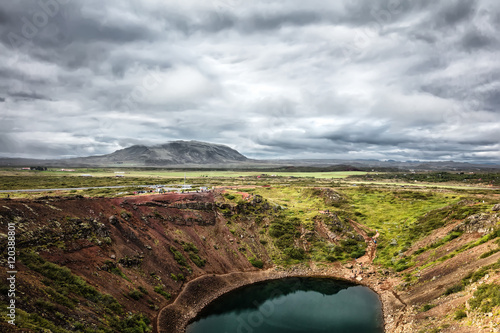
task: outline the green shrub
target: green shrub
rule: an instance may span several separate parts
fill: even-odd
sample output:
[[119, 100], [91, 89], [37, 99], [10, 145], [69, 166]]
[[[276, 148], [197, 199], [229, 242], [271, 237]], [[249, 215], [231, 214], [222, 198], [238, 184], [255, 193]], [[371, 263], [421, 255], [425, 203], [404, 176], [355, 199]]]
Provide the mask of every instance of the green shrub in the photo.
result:
[[175, 281], [184, 281], [185, 279], [184, 275], [181, 273], [177, 274], [177, 275], [173, 273], [171, 273], [171, 278]]
[[420, 309], [420, 312], [424, 312], [428, 311], [436, 306], [432, 304], [427, 304], [423, 305]]
[[466, 317], [467, 317], [467, 313], [462, 309], [458, 309], [460, 310], [456, 310], [454, 314], [454, 319], [456, 320], [460, 320]]
[[[59, 294], [65, 294], [72, 293], [81, 296], [94, 303], [99, 303], [114, 312], [118, 313], [122, 311], [121, 305], [110, 295], [102, 294], [96, 289], [85, 282], [82, 278], [72, 274], [70, 269], [45, 261], [43, 258], [36, 254], [31, 252], [22, 252], [20, 256], [21, 261], [29, 268], [39, 273], [44, 276], [43, 283], [52, 288]], [[67, 298], [63, 301], [70, 304], [73, 302], [67, 302]]]
[[491, 270], [500, 268], [500, 261], [499, 259], [496, 263], [481, 267], [481, 268], [473, 272], [469, 272], [462, 280], [462, 284], [465, 285], [476, 282], [485, 276]]
[[480, 309], [483, 313], [491, 312], [493, 307], [500, 305], [500, 285], [494, 284], [483, 284], [478, 287], [474, 294], [473, 298], [468, 301], [472, 309]]
[[20, 327], [27, 328], [34, 331], [39, 332], [65, 333], [70, 333], [66, 330], [57, 326], [51, 321], [42, 317], [42, 316], [36, 313], [29, 314], [24, 311], [20, 309], [16, 309], [17, 316], [16, 317], [16, 325]]
[[302, 248], [293, 247], [291, 248], [286, 248], [284, 252], [292, 259], [298, 260], [302, 260], [306, 257], [305, 252], [306, 251]]
[[171, 246], [170, 247], [170, 251], [173, 253], [174, 257], [174, 258], [179, 265], [186, 267], [189, 265], [187, 265], [187, 261], [185, 258], [182, 254], [182, 253], [178, 251], [175, 247]]
[[338, 258], [336, 256], [332, 255], [327, 255], [326, 258], [327, 261], [332, 262], [338, 261]]
[[69, 298], [53, 289], [52, 287], [48, 287], [43, 290], [50, 296], [51, 300], [60, 305], [62, 305], [71, 309], [75, 309], [75, 302]]
[[190, 258], [196, 266], [200, 267], [200, 268], [205, 266], [207, 260], [206, 259], [202, 259], [201, 257], [194, 253], [190, 253], [189, 256]]
[[159, 285], [154, 287], [154, 291], [159, 294], [163, 296], [168, 300], [171, 298], [171, 294], [165, 291], [162, 286]]
[[131, 290], [128, 294], [128, 296], [135, 300], [140, 300], [143, 296], [143, 295], [139, 290], [135, 289]]
[[185, 242], [187, 243], [183, 243], [183, 247], [184, 251], [189, 252], [199, 253], [199, 249], [191, 242]]
[[121, 269], [115, 266], [116, 267], [110, 267], [109, 270], [110, 272], [127, 280], [130, 281], [130, 280], [121, 270]]
[[479, 258], [481, 259], [486, 258], [500, 251], [500, 248], [496, 248], [498, 249], [494, 249], [482, 254]]
[[421, 248], [417, 250], [413, 253], [416, 255], [420, 254], [424, 252], [425, 252], [426, 249], [425, 248]]
[[400, 259], [394, 266], [394, 268], [396, 272], [400, 272], [405, 270], [409, 268], [413, 265], [411, 262], [408, 262], [404, 259]]
[[262, 269], [264, 266], [264, 265], [263, 261], [254, 257], [253, 257], [249, 259], [249, 262], [255, 267]]
[[447, 296], [448, 295], [459, 292], [464, 290], [464, 285], [462, 284], [457, 284], [452, 286], [448, 288], [447, 288], [443, 295]]
[[223, 195], [225, 196], [224, 197], [229, 200], [234, 200], [236, 197], [234, 195], [227, 193]]
[[38, 299], [35, 301], [35, 305], [38, 309], [42, 309], [46, 310], [51, 311], [51, 312], [56, 310], [56, 306], [52, 303], [43, 299]]
[[112, 327], [119, 332], [124, 333], [147, 333], [153, 331], [150, 325], [151, 321], [149, 318], [142, 314], [133, 314], [121, 320], [116, 320], [112, 323]]

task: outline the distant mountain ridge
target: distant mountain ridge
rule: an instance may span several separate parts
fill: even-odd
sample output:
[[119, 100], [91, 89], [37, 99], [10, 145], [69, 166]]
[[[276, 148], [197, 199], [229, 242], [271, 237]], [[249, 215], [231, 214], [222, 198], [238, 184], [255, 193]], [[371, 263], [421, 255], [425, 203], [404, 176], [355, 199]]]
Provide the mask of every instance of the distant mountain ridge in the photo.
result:
[[262, 160], [250, 159], [233, 149], [225, 145], [196, 141], [184, 141], [180, 140], [152, 146], [136, 145], [122, 149], [106, 155], [81, 157], [66, 159], [50, 159], [0, 158], [0, 166], [23, 167], [33, 167], [37, 166], [48, 167], [130, 167], [203, 168], [229, 169], [282, 170], [311, 171], [323, 169], [331, 171], [360, 170], [379, 170], [384, 171], [413, 170], [426, 171], [449, 170], [467, 170], [471, 171], [482, 170], [500, 170], [500, 164], [478, 164], [462, 162], [444, 161], [404, 161], [355, 160], [337, 159], [288, 159]]
[[129, 165], [161, 166], [168, 165], [187, 165], [236, 163], [248, 161], [248, 158], [241, 154], [237, 151], [225, 145], [196, 141], [183, 141], [182, 140], [169, 142], [161, 145], [150, 146], [140, 145], [136, 145], [116, 151], [107, 155], [68, 159], [67, 162], [75, 162], [79, 164], [106, 165], [122, 164]]

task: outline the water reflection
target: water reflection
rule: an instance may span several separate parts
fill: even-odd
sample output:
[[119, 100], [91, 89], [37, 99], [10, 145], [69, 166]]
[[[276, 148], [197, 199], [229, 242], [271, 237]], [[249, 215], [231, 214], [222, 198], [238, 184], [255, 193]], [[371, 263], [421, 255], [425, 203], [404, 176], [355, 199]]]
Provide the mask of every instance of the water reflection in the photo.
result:
[[354, 285], [348, 282], [318, 278], [288, 278], [279, 280], [270, 281], [248, 286], [232, 292], [221, 297], [204, 309], [195, 322], [188, 326], [187, 333], [194, 333], [228, 332], [235, 333], [278, 333], [293, 332], [300, 333], [304, 332], [313, 333], [333, 332], [338, 333], [378, 333], [383, 332], [381, 305], [377, 295], [367, 287]]

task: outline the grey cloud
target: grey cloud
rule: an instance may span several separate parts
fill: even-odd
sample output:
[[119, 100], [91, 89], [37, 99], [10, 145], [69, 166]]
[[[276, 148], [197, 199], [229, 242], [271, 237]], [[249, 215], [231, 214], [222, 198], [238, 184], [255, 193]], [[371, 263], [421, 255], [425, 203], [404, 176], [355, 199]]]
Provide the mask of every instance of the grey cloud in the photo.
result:
[[499, 108], [500, 102], [500, 90], [497, 89], [497, 90], [489, 92], [486, 96], [485, 101], [487, 106], [486, 109], [493, 112], [500, 113], [500, 106]]
[[425, 73], [433, 72], [438, 70], [446, 68], [448, 64], [445, 59], [438, 57], [434, 56], [427, 59], [425, 59], [417, 64], [412, 66], [408, 69], [406, 73], [409, 75], [421, 75]]
[[6, 25], [9, 21], [10, 23], [10, 18], [7, 12], [0, 10], [0, 25]]
[[35, 92], [16, 92], [14, 93], [9, 93], [9, 96], [13, 97], [17, 99], [30, 100], [49, 100], [51, 99], [47, 97], [42, 95]]
[[324, 137], [334, 142], [342, 142], [356, 144], [367, 144], [381, 146], [400, 146], [407, 144], [412, 141], [408, 139], [395, 133], [384, 133], [384, 130], [372, 129], [366, 129], [362, 132], [360, 131], [356, 132], [346, 129], [345, 131], [341, 131]]
[[443, 8], [437, 12], [437, 16], [438, 20], [438, 24], [443, 25], [441, 24], [452, 26], [456, 25], [471, 18], [476, 12], [476, 5], [477, 1], [463, 0], [454, 0], [450, 1], [447, 1]]
[[287, 13], [271, 14], [267, 14], [260, 13], [249, 17], [244, 24], [247, 31], [268, 30], [273, 30], [287, 25], [296, 26], [302, 26], [314, 23], [321, 23], [322, 19], [318, 12], [305, 11], [292, 11]]
[[463, 37], [461, 43], [463, 48], [468, 51], [473, 51], [484, 48], [493, 44], [495, 40], [483, 34], [476, 29], [470, 29]]
[[[238, 22], [238, 17], [227, 12], [218, 11], [220, 12], [210, 12], [206, 14], [207, 19], [206, 20], [205, 29], [210, 32], [220, 32], [220, 31], [234, 28]], [[188, 30], [184, 26], [184, 30], [186, 31]]]
[[438, 40], [437, 37], [428, 32], [415, 32], [411, 34], [411, 37], [417, 40], [420, 40], [425, 42], [429, 44], [434, 44]]
[[[255, 1], [233, 6], [193, 0], [190, 6], [165, 2], [120, 2], [74, 1], [64, 6], [24, 45], [13, 47], [7, 37], [10, 31], [22, 36], [23, 17], [30, 18], [40, 7], [35, 0], [27, 2], [5, 1], [0, 4], [0, 82], [3, 133], [0, 139], [0, 155], [24, 154], [38, 157], [102, 154], [134, 144], [159, 144], [169, 140], [190, 139], [228, 144], [253, 157], [297, 157], [407, 159], [499, 160], [496, 143], [500, 129], [499, 65], [497, 61], [498, 12], [490, 0], [441, 2], [401, 0], [395, 11], [391, 11], [390, 2], [364, 0], [331, 2], [290, 0], [285, 7], [280, 1]], [[351, 47], [355, 52], [344, 52], [343, 45]]]

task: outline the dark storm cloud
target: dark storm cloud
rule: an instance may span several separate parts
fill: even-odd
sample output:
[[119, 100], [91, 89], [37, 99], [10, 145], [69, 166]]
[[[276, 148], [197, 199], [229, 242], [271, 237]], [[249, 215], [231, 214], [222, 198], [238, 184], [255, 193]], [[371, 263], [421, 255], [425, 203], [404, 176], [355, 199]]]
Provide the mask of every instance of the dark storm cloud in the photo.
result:
[[32, 93], [28, 92], [17, 92], [13, 93], [9, 93], [9, 96], [16, 98], [14, 99], [33, 100], [51, 100], [47, 97], [42, 95], [35, 92]]
[[8, 16], [7, 12], [0, 10], [0, 25], [4, 25], [8, 23], [10, 21], [9, 14]]
[[494, 43], [494, 39], [487, 36], [483, 34], [476, 29], [471, 29], [464, 35], [461, 42], [464, 49], [468, 51], [472, 51], [474, 50], [486, 48]]
[[441, 9], [437, 13], [436, 17], [438, 17], [438, 26], [442, 25], [455, 26], [460, 23], [468, 20], [473, 16], [476, 11], [477, 1], [471, 0], [453, 0], [451, 1], [447, 1]]
[[243, 25], [245, 26], [245, 30], [255, 32], [261, 30], [273, 30], [278, 29], [284, 26], [305, 26], [314, 23], [316, 24], [321, 23], [322, 19], [320, 13], [316, 12], [293, 11], [286, 13], [261, 13], [251, 16]]
[[283, 158], [354, 158], [486, 161], [500, 161], [500, 74], [500, 65], [497, 60], [500, 9], [494, 0], [462, 1], [359, 0], [355, 1], [283, 1], [193, 0], [166, 2], [157, 0], [108, 2], [94, 1], [33, 0], [29, 1], [5, 1], [0, 4], [0, 126], [0, 156], [52, 157], [103, 154], [134, 144], [160, 144], [170, 140], [193, 139], [230, 145], [250, 157]]
[[437, 37], [429, 33], [426, 33], [416, 32], [410, 37], [413, 39], [424, 41], [429, 44], [433, 44], [438, 40]]

